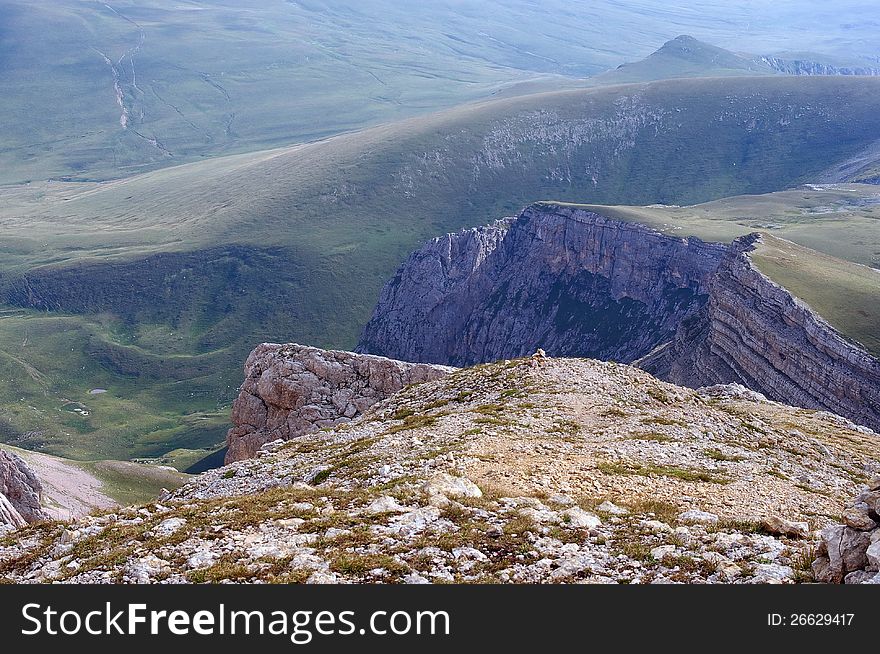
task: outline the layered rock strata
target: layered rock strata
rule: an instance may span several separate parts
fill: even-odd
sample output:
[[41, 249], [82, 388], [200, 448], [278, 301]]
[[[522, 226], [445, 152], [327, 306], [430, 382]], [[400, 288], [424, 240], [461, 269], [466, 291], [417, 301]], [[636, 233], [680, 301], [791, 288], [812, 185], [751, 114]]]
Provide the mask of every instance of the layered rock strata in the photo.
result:
[[671, 237], [639, 224], [622, 222], [573, 206], [541, 204], [526, 208], [521, 215], [484, 227], [436, 238], [409, 257], [386, 286], [356, 350], [412, 361], [464, 365], [526, 355], [541, 347], [553, 356], [582, 356], [633, 363], [666, 380], [693, 387], [737, 382], [780, 402], [833, 412], [880, 431], [880, 362], [856, 344], [846, 339], [807, 306], [757, 270], [748, 254], [761, 237], [754, 233], [728, 245]]
[[462, 366], [531, 354], [540, 346], [551, 356], [583, 356], [629, 363], [671, 338], [680, 322], [700, 309], [707, 299], [707, 282], [726, 251], [723, 245], [667, 236], [645, 226], [615, 220], [573, 207], [534, 205], [519, 215], [487, 226], [433, 239], [409, 258], [385, 286], [372, 318], [363, 333], [357, 350], [400, 359]]
[[761, 239], [757, 234], [735, 240], [709, 283], [709, 301], [696, 315], [682, 322], [672, 341], [638, 362], [639, 366], [664, 379], [692, 387], [735, 382], [761, 392], [769, 398], [796, 406], [826, 410], [880, 431], [880, 361], [841, 335], [806, 305], [759, 271], [747, 255]]
[[232, 411], [233, 428], [228, 433], [227, 463], [253, 457], [264, 444], [278, 440], [287, 440], [322, 428], [333, 427], [359, 416], [374, 403], [387, 397], [408, 385], [436, 379], [452, 371], [449, 367], [396, 361], [382, 357], [321, 349], [293, 344], [261, 344], [250, 354], [245, 365], [245, 380]]

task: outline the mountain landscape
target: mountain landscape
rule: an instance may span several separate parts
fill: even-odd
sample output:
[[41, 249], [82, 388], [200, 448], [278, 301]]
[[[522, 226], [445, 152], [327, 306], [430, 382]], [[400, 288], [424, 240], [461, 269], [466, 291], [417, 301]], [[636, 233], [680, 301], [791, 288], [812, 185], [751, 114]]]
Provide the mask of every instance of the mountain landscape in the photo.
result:
[[[314, 582], [878, 583], [880, 382], [880, 42], [858, 1], [803, 17], [792, 1], [748, 9], [705, 0], [691, 9], [650, 3], [437, 2], [411, 11], [395, 0], [279, 2], [0, 2], [4, 140], [0, 155], [0, 480], [0, 580], [95, 582], [309, 581]], [[42, 103], [48, 88], [65, 102]]]

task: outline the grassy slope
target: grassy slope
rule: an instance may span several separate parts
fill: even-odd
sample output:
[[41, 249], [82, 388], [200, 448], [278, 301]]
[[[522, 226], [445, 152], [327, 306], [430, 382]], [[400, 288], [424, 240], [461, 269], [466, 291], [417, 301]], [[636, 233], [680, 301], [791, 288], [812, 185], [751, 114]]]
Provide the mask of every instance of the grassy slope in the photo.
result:
[[726, 50], [700, 41], [688, 36], [680, 36], [664, 44], [665, 45], [646, 58], [637, 62], [624, 64], [612, 70], [591, 78], [590, 83], [604, 85], [617, 84], [676, 78], [740, 76], [747, 75], [771, 75], [776, 74], [768, 65], [758, 62], [758, 58], [738, 55]]
[[[163, 488], [172, 490], [184, 485], [190, 476], [160, 467], [116, 460], [82, 461], [71, 460], [38, 453], [4, 444], [4, 448], [19, 454], [32, 468], [43, 483], [45, 493], [44, 498], [50, 506], [65, 506], [65, 499], [55, 494], [69, 495], [75, 504], [88, 508], [99, 508], [115, 503], [125, 506], [154, 500]], [[83, 480], [83, 474], [89, 476]]]
[[[7, 360], [6, 379], [24, 381], [25, 394], [8, 385], [0, 401], [10, 440], [77, 457], [159, 456], [176, 448], [200, 449], [223, 439], [220, 413], [234, 395], [245, 355], [256, 342], [298, 340], [320, 346], [351, 347], [381, 287], [405, 255], [427, 237], [466, 226], [486, 223], [541, 198], [618, 203], [692, 203], [723, 196], [769, 191], [803, 182], [832, 162], [859, 152], [880, 129], [880, 81], [865, 79], [770, 78], [680, 81], [530, 96], [482, 103], [306, 145], [210, 160], [101, 184], [34, 184], [4, 189], [0, 259], [6, 293], [27, 299], [28, 287], [15, 279], [25, 271], [53, 305], [82, 315], [27, 313], [0, 319], [0, 349], [23, 360]], [[59, 410], [68, 399], [87, 405], [88, 421]], [[143, 264], [143, 256], [172, 251], [192, 258]], [[210, 250], [232, 244], [246, 251], [238, 258]], [[93, 386], [112, 392], [96, 397], [84, 395]], [[28, 365], [51, 381], [31, 380]]]
[[768, 235], [750, 256], [762, 272], [803, 300], [846, 336], [861, 344], [876, 356], [880, 356], [880, 270], [864, 266], [859, 266], [773, 236]]
[[[739, 8], [724, 0], [672, 0], [659, 8], [643, 2], [569, 2], [565, 0], [442, 0], [417, 4], [393, 0], [236, 0], [116, 0], [108, 2], [0, 0], [0, 122], [5, 128], [0, 154], [0, 183], [65, 176], [81, 179], [103, 179], [222, 154], [256, 150], [312, 139], [446, 107], [502, 90], [510, 84], [545, 76], [582, 78], [649, 54], [672, 35], [687, 33], [720, 45], [761, 54], [808, 44], [820, 50], [855, 54], [876, 52], [878, 36], [856, 0], [800, 11], [781, 2]], [[121, 126], [111, 63], [115, 68], [128, 117], [128, 128]]]
[[839, 185], [808, 185], [793, 189], [759, 195], [740, 195], [690, 206], [618, 206], [580, 205], [612, 217], [646, 224], [665, 233], [680, 235], [694, 235], [704, 240], [727, 242], [741, 235], [756, 231], [764, 231], [838, 258], [880, 269], [880, 187], [874, 185], [843, 184]]

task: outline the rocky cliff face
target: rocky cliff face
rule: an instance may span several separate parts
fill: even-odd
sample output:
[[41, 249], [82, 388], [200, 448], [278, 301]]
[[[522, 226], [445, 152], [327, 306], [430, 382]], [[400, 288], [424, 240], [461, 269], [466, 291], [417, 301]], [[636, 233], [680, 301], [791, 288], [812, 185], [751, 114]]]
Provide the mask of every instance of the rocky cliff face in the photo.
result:
[[41, 505], [42, 485], [28, 465], [17, 455], [8, 451], [0, 450], [0, 526], [21, 527], [28, 523], [39, 522], [48, 518]]
[[665, 379], [693, 387], [719, 383], [738, 382], [763, 393], [770, 398], [793, 405], [830, 411], [875, 429], [880, 429], [880, 361], [845, 339], [807, 306], [757, 270], [747, 254], [760, 239], [756, 234], [734, 241], [709, 284], [709, 300], [699, 313], [682, 323], [672, 341], [638, 362], [641, 367]]
[[758, 236], [743, 237], [730, 246], [667, 236], [640, 225], [619, 222], [575, 207], [539, 205], [526, 209], [518, 218], [438, 238], [411, 256], [388, 282], [357, 350], [413, 361], [464, 365], [524, 355], [540, 347], [553, 355], [582, 356], [636, 363], [662, 378], [693, 387], [723, 383], [741, 383], [776, 400], [795, 405], [830, 411], [880, 430], [880, 361], [844, 338], [806, 306], [758, 271], [747, 256]]
[[314, 431], [348, 422], [360, 415], [373, 404], [410, 384], [436, 379], [452, 370], [446, 367], [395, 361], [382, 357], [326, 350], [298, 345], [261, 344], [250, 354], [245, 365], [245, 381], [233, 406], [232, 417], [233, 427], [228, 434], [227, 463], [253, 457], [264, 444], [278, 440], [287, 440]]
[[618, 221], [572, 207], [539, 205], [526, 209], [518, 218], [499, 221], [492, 225], [434, 239], [410, 257], [387, 284], [357, 350], [404, 360], [463, 365], [531, 354], [539, 346], [555, 357], [573, 355], [628, 362], [643, 356], [672, 336], [680, 322], [700, 309], [707, 300], [707, 282], [720, 261], [726, 247], [697, 240], [669, 237], [644, 226]]
[[880, 67], [870, 66], [837, 66], [805, 59], [787, 59], [769, 56], [760, 57], [760, 62], [765, 64], [777, 71], [786, 74], [804, 76], [880, 76]]
[[822, 532], [822, 539], [817, 550], [817, 557], [811, 567], [816, 580], [826, 583], [869, 584], [880, 584], [880, 476], [872, 479], [867, 486], [843, 512], [843, 524], [829, 525]]

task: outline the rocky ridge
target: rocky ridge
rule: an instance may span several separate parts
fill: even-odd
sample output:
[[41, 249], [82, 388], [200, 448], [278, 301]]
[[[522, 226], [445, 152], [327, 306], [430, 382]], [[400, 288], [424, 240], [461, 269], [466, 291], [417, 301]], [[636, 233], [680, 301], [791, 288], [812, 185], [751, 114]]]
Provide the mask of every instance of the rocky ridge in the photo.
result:
[[109, 512], [66, 523], [45, 523], [19, 530], [14, 541], [0, 539], [0, 578], [20, 582], [285, 582], [424, 583], [428, 582], [783, 583], [812, 580], [811, 564], [821, 529], [837, 521], [849, 497], [880, 471], [876, 455], [877, 436], [829, 414], [780, 405], [739, 386], [721, 386], [697, 391], [664, 383], [631, 366], [582, 359], [549, 359], [537, 356], [462, 369], [401, 390], [345, 423], [282, 442], [265, 443], [255, 457], [206, 473], [156, 503]]
[[635, 363], [664, 379], [692, 387], [737, 382], [784, 403], [829, 411], [880, 430], [880, 361], [841, 335], [796, 298], [757, 270], [748, 255], [761, 236], [747, 235], [728, 245], [667, 236], [643, 225], [618, 221], [577, 207], [542, 203], [525, 209], [519, 216], [484, 227], [436, 238], [411, 255], [386, 286], [356, 349], [405, 360], [464, 365], [524, 355], [540, 347], [555, 356], [585, 356]]
[[805, 59], [791, 59], [768, 56], [762, 56], [758, 61], [763, 64], [778, 72], [790, 75], [825, 76], [880, 76], [880, 66], [863, 65], [841, 66]]
[[843, 524], [830, 525], [822, 531], [822, 539], [812, 568], [815, 578], [820, 582], [856, 584], [863, 583], [880, 584], [880, 477], [875, 477], [846, 509], [843, 514]]
[[699, 312], [681, 324], [673, 340], [636, 364], [661, 378], [692, 387], [735, 382], [757, 390], [776, 400], [798, 406], [827, 410], [873, 428], [880, 426], [880, 361], [846, 339], [807, 306], [759, 271], [747, 255], [763, 238], [757, 234], [737, 239], [728, 250], [721, 264], [709, 283], [709, 300]]
[[34, 473], [21, 457], [11, 452], [4, 450], [0, 450], [0, 529], [7, 527], [17, 528], [27, 524], [46, 520], [48, 517], [42, 507], [42, 485]]
[[327, 350], [293, 344], [262, 344], [253, 350], [245, 365], [245, 379], [232, 410], [233, 427], [227, 436], [228, 450], [226, 463], [253, 457], [262, 445], [270, 441], [290, 439], [312, 431], [345, 423], [360, 415], [374, 403], [385, 398], [409, 384], [432, 380], [450, 372], [452, 368], [390, 360], [382, 357]]
[[700, 309], [707, 299], [708, 282], [726, 250], [724, 245], [667, 236], [645, 226], [618, 221], [574, 207], [536, 205], [527, 208], [516, 218], [504, 219], [491, 225], [435, 238], [410, 256], [385, 287], [356, 349], [403, 360], [465, 365], [531, 354], [538, 346], [555, 356], [582, 356], [631, 362], [671, 338], [680, 322]]

